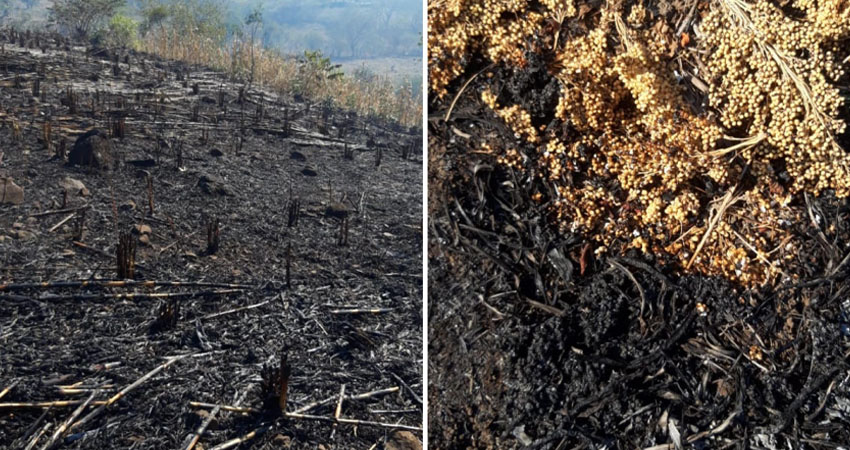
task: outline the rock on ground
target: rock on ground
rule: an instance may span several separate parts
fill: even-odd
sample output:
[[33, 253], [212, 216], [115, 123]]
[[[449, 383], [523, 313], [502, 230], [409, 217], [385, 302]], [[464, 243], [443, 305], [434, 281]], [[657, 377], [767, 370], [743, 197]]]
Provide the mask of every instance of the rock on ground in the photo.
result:
[[230, 187], [217, 177], [210, 174], [201, 174], [199, 177], [198, 186], [206, 193], [212, 195], [218, 195], [223, 196], [232, 195]]
[[385, 450], [422, 450], [422, 444], [414, 434], [408, 431], [397, 431], [390, 436], [384, 447]]
[[69, 164], [73, 165], [90, 166], [101, 169], [110, 170], [113, 163], [113, 157], [111, 145], [108, 139], [104, 133], [97, 129], [93, 129], [77, 138], [68, 158]]
[[345, 205], [339, 202], [335, 202], [328, 205], [325, 212], [326, 216], [341, 219], [343, 219], [349, 215], [349, 208]]
[[70, 177], [66, 177], [59, 182], [59, 186], [69, 193], [72, 194], [77, 194], [83, 196], [88, 196], [90, 193], [84, 184], [79, 180]]
[[10, 178], [0, 178], [0, 204], [5, 204], [20, 205], [24, 199], [24, 192], [23, 188], [14, 183], [14, 181]]

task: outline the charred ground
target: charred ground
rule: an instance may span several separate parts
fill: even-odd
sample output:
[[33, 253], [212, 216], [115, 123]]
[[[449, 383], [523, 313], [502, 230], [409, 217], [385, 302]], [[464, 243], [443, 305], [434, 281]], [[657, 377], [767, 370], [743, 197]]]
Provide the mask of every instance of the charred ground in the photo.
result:
[[[502, 94], [514, 96], [528, 111], [549, 103], [556, 93], [538, 73], [482, 64], [473, 58], [443, 100], [429, 99], [429, 440], [437, 448], [636, 448], [673, 449], [676, 435], [685, 448], [833, 448], [847, 444], [850, 412], [848, 297], [849, 202], [829, 196], [795, 200], [794, 207], [811, 209], [813, 220], [793, 225], [793, 232], [812, 244], [793, 258], [798, 280], [747, 290], [723, 279], [680, 274], [666, 261], [632, 251], [595, 260], [581, 236], [560, 232], [545, 201], [532, 200], [532, 193], [553, 191], [532, 174], [507, 168], [476, 144], [488, 140], [517, 141], [510, 130], [479, 101], [480, 91], [494, 80], [504, 80]], [[444, 120], [452, 101], [460, 91], [449, 120]], [[536, 150], [527, 144], [519, 150], [532, 156]], [[484, 69], [478, 77], [461, 90], [462, 84]], [[533, 120], [549, 120], [537, 113]]]
[[[0, 293], [0, 403], [27, 403], [86, 399], [94, 388], [104, 389], [93, 400], [105, 400], [176, 355], [196, 355], [176, 361], [122, 397], [99, 416], [63, 434], [59, 442], [70, 448], [177, 448], [212, 411], [188, 405], [193, 401], [262, 408], [261, 379], [264, 365], [276, 366], [283, 351], [291, 367], [288, 412], [338, 394], [343, 383], [347, 396], [398, 386], [393, 392], [343, 403], [342, 417], [421, 427], [421, 294], [421, 130], [404, 128], [385, 120], [353, 115], [325, 103], [281, 96], [210, 71], [131, 52], [84, 48], [52, 36], [1, 30], [0, 35], [0, 175], [24, 189], [23, 203], [0, 205], [0, 279], [4, 283], [115, 279], [119, 234], [128, 235], [135, 280], [207, 282], [236, 284], [237, 292], [222, 293], [218, 286], [101, 287], [4, 289]], [[257, 448], [365, 448], [382, 445], [393, 432], [390, 428], [333, 424], [219, 410], [195, 448], [210, 447], [269, 424], [271, 428], [250, 442]], [[77, 406], [50, 408], [4, 407], [0, 411], [0, 447], [23, 448], [42, 432], [41, 447]], [[112, 170], [65, 164], [77, 138], [91, 129], [99, 129], [111, 145]], [[336, 400], [308, 413], [333, 416]], [[143, 297], [168, 292], [185, 295], [174, 300]], [[84, 183], [85, 189], [60, 185], [67, 177]], [[379, 309], [371, 313], [350, 313], [357, 309]], [[134, 292], [137, 298], [115, 297]]]

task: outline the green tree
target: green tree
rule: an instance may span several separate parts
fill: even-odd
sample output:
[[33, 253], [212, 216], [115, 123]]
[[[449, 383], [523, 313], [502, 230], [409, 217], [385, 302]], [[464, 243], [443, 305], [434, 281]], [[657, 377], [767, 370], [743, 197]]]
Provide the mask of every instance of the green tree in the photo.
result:
[[140, 8], [140, 10], [143, 20], [141, 26], [142, 33], [145, 34], [156, 28], [160, 31], [163, 31], [164, 24], [170, 15], [169, 7], [161, 3], [153, 3], [149, 2]]
[[136, 46], [139, 23], [131, 18], [120, 14], [116, 14], [110, 19], [106, 33], [106, 42], [108, 46], [115, 47], [133, 48]]
[[197, 34], [218, 42], [223, 42], [226, 30], [224, 17], [227, 9], [222, 0], [177, 0], [164, 3], [169, 6], [169, 21], [175, 31], [181, 34]]
[[222, 0], [139, 0], [139, 9], [142, 20], [140, 27], [140, 31], [145, 34], [155, 31], [162, 32], [169, 30], [179, 35], [194, 35], [209, 39], [219, 43], [223, 42], [226, 35], [225, 16], [227, 9]]
[[126, 0], [51, 0], [52, 4], [49, 9], [49, 20], [62, 30], [78, 37], [87, 38], [103, 27], [107, 20], [113, 16], [119, 7], [123, 6]]

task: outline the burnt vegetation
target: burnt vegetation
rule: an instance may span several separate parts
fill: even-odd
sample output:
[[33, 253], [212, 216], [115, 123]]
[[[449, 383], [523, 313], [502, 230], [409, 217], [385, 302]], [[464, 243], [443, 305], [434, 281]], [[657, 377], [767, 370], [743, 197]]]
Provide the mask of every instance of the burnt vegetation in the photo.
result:
[[[13, 448], [209, 448], [221, 444], [270, 448], [286, 441], [291, 448], [369, 448], [395, 438], [403, 429], [421, 437], [422, 396], [421, 157], [401, 158], [405, 148], [420, 145], [421, 131], [387, 120], [270, 92], [260, 84], [247, 85], [209, 68], [166, 60], [133, 51], [91, 46], [53, 34], [0, 29], [0, 266], [0, 442]], [[375, 346], [350, 347], [350, 329], [343, 322], [382, 339]], [[379, 148], [385, 153], [380, 168], [371, 163]]]
[[706, 2], [614, 2], [451, 0], [429, 3], [429, 104], [429, 286], [429, 441], [435, 448], [566, 449], [840, 448], [850, 441], [850, 332], [847, 294], [850, 289], [850, 203], [848, 199], [848, 46], [850, 7], [846, 2], [781, 2], [725, 0]]

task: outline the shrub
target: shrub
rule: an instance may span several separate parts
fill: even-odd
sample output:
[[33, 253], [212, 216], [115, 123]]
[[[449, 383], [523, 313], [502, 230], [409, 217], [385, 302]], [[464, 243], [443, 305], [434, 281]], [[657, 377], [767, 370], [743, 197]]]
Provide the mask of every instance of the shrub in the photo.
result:
[[105, 31], [105, 44], [111, 47], [134, 48], [138, 46], [138, 30], [139, 26], [138, 22], [124, 15], [116, 14], [111, 18]]

